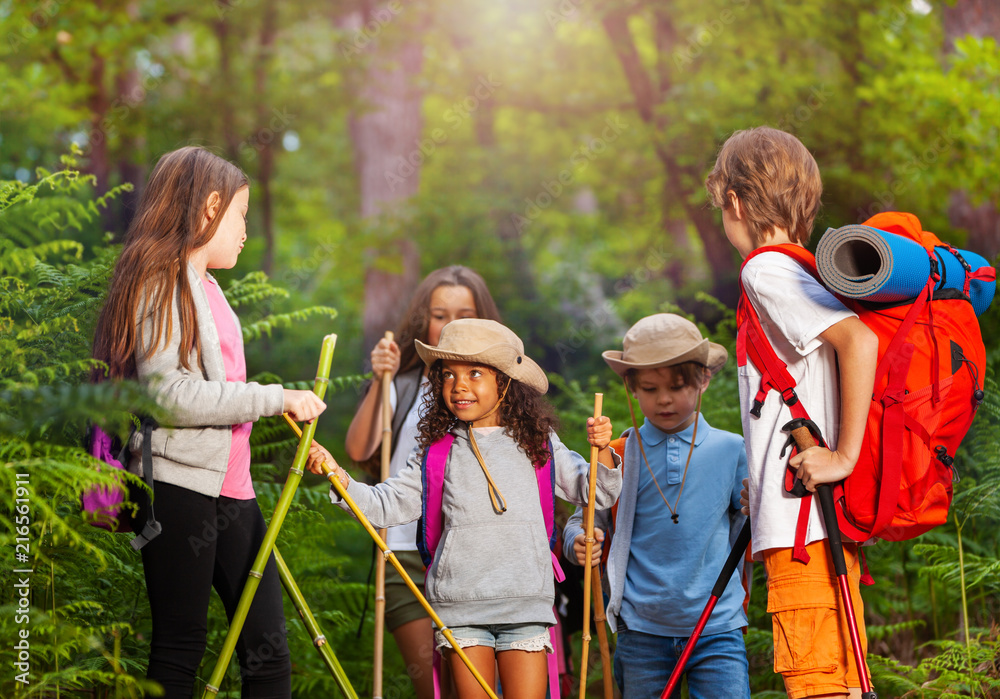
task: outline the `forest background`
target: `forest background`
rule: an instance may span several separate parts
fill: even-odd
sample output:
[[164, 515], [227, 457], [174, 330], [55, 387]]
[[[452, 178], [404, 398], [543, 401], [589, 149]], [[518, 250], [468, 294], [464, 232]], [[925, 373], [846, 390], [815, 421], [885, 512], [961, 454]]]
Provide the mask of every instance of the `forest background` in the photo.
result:
[[[815, 233], [887, 210], [911, 211], [942, 238], [995, 260], [1000, 252], [1000, 7], [990, 0], [729, 0], [623, 1], [343, 0], [104, 0], [93, 2], [0, 0], [0, 521], [0, 696], [136, 696], [142, 693], [149, 624], [140, 562], [124, 536], [86, 527], [79, 515], [79, 494], [102, 477], [80, 447], [88, 422], [125, 429], [124, 409], [155, 410], [137, 388], [87, 385], [94, 317], [143, 182], [160, 154], [183, 145], [201, 144], [239, 164], [252, 179], [248, 243], [235, 270], [218, 274], [244, 323], [249, 371], [259, 378], [310, 386], [323, 334], [339, 334], [327, 411], [317, 436], [346, 465], [342, 444], [374, 341], [394, 326], [421, 276], [442, 265], [467, 264], [484, 275], [504, 316], [551, 375], [565, 441], [585, 452], [582, 424], [598, 389], [618, 429], [628, 425], [623, 393], [599, 358], [639, 317], [664, 310], [686, 313], [731, 349], [738, 263], [701, 184], [720, 145], [733, 130], [766, 124], [793, 132], [812, 150], [824, 176], [824, 198]], [[877, 545], [868, 556], [877, 583], [863, 592], [880, 697], [1000, 696], [1000, 491], [1000, 403], [997, 380], [1000, 315], [996, 304], [981, 320], [989, 354], [985, 401], [960, 456], [953, 521], [913, 542]], [[366, 605], [370, 544], [360, 527], [327, 503], [323, 482], [305, 480], [278, 544], [359, 694], [370, 693], [371, 604]], [[266, 516], [277, 500], [295, 445], [281, 423], [263, 420], [254, 431], [255, 485]], [[754, 697], [783, 696], [770, 658], [770, 627], [759, 569], [748, 638]], [[288, 605], [296, 697], [335, 696], [338, 691]], [[706, 413], [715, 426], [740, 431], [733, 363], [707, 394]], [[389, 640], [385, 697], [411, 696], [405, 669]], [[20, 486], [30, 503], [29, 555], [16, 561], [16, 509]], [[225, 633], [224, 613], [215, 600], [202, 679], [207, 678]], [[19, 673], [17, 643], [30, 630], [30, 668]], [[238, 697], [238, 674], [232, 666], [222, 695]], [[599, 662], [590, 661], [592, 691], [599, 694]]]

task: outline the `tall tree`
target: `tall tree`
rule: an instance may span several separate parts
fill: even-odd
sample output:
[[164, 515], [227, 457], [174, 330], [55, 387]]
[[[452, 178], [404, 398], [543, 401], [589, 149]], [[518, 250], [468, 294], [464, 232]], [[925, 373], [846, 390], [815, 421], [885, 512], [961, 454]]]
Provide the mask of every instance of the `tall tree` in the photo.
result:
[[359, 107], [350, 115], [350, 129], [354, 151], [365, 252], [363, 335], [364, 348], [371, 348], [387, 329], [394, 328], [419, 277], [419, 250], [407, 224], [411, 215], [407, 205], [419, 189], [421, 166], [424, 156], [420, 149], [423, 97], [417, 78], [422, 71], [424, 47], [421, 31], [424, 25], [423, 8], [418, 4], [404, 6], [395, 1], [380, 6], [364, 5], [344, 18], [341, 25], [349, 37], [341, 46], [346, 58], [359, 61], [360, 69], [355, 75]]

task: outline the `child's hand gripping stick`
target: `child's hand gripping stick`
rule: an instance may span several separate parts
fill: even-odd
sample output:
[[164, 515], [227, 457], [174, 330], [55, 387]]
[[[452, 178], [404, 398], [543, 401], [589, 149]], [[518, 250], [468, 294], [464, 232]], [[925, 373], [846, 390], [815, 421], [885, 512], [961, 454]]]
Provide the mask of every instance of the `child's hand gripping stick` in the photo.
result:
[[[852, 646], [861, 686], [863, 699], [878, 699], [869, 682], [865, 661], [861, 651], [860, 637], [858, 629], [847, 577], [847, 570], [831, 483], [819, 484], [817, 489], [835, 571], [838, 581], [842, 603], [844, 604]], [[789, 432], [800, 452], [822, 444], [822, 437], [817, 426], [809, 420], [799, 418], [791, 421], [783, 427], [782, 431]]]

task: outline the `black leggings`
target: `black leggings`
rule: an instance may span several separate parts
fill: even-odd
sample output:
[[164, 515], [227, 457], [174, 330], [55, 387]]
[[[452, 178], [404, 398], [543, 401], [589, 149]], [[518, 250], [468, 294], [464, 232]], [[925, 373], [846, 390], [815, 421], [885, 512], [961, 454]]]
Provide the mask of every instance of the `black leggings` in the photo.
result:
[[[163, 532], [141, 550], [152, 619], [152, 637], [147, 677], [163, 685], [166, 699], [191, 699], [196, 672], [205, 650], [209, 601], [212, 587], [218, 592], [230, 622], [267, 528], [256, 500], [236, 500], [225, 497], [212, 498], [172, 484], [155, 482], [155, 512]], [[291, 662], [288, 648], [280, 582], [273, 554], [267, 563], [236, 646], [242, 678], [242, 698], [269, 699], [290, 697]], [[137, 522], [146, 521], [145, 507], [140, 507]]]

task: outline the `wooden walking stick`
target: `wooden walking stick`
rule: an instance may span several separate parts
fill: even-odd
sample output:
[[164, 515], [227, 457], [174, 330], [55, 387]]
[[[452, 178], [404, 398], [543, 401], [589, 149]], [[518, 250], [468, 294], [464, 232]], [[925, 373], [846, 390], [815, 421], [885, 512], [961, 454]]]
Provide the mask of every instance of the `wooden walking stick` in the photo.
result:
[[[374, 641], [373, 684], [373, 699], [382, 699], [383, 652], [384, 638], [384, 624], [386, 603], [385, 592], [385, 556], [377, 556], [376, 561]], [[383, 427], [382, 431], [381, 454], [380, 483], [389, 478], [390, 470], [392, 427], [392, 412], [390, 403], [392, 379], [390, 371], [384, 371], [381, 377], [381, 406]], [[387, 529], [380, 529], [378, 533], [381, 539], [386, 540]], [[392, 342], [394, 337], [392, 331], [387, 331], [384, 338]]]
[[[322, 468], [325, 475], [338, 495], [348, 506], [355, 517], [362, 525], [386, 558], [398, 572], [405, 583], [451, 645], [453, 649], [491, 699], [498, 699], [493, 689], [488, 684], [455, 640], [450, 629], [446, 626], [430, 605], [426, 598], [407, 573], [395, 555], [388, 547], [367, 518], [341, 484], [328, 463], [324, 462]], [[303, 434], [296, 423], [286, 413], [284, 417], [296, 434]]]
[[613, 673], [606, 624], [606, 616], [600, 571], [599, 566], [593, 566], [591, 570], [594, 611], [594, 622], [597, 630], [601, 655], [604, 699], [613, 699], [614, 688]]
[[[593, 553], [596, 483], [599, 449], [592, 445], [590, 456], [588, 498], [585, 509], [586, 534], [585, 539], [585, 564], [589, 567]], [[591, 584], [592, 576], [584, 574], [584, 583], [583, 632], [579, 698], [584, 699], [586, 693], [590, 631]], [[603, 393], [595, 393], [594, 414], [595, 420], [601, 416], [603, 399]]]
[[[230, 661], [248, 612], [273, 549], [279, 531], [303, 474], [303, 470], [317, 425], [317, 419], [307, 424], [304, 435], [300, 439], [299, 445], [287, 478], [262, 542], [242, 592], [216, 665], [205, 688], [203, 699], [216, 696]], [[322, 399], [327, 389], [331, 364], [337, 336], [332, 334], [324, 337], [313, 391]]]

